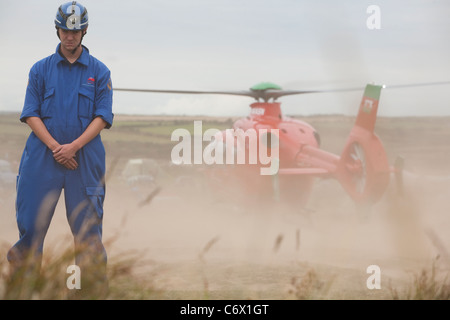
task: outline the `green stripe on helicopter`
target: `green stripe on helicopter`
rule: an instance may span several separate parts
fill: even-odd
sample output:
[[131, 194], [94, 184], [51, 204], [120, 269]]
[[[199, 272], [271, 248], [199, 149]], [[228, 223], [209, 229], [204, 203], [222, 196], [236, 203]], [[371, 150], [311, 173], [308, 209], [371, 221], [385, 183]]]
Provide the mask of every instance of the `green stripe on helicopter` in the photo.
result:
[[375, 100], [379, 100], [380, 96], [381, 90], [383, 87], [382, 85], [374, 85], [368, 84], [365, 89], [364, 93], [364, 97], [370, 98]]

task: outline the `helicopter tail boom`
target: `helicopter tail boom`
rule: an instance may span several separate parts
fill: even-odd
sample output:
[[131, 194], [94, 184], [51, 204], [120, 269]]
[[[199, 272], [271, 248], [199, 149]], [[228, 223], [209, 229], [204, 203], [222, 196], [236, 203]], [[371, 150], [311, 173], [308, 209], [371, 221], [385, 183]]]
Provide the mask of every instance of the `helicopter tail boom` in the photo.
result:
[[354, 201], [361, 204], [367, 204], [374, 203], [380, 199], [388, 185], [391, 171], [384, 148], [379, 138], [374, 132], [380, 95], [382, 86], [368, 84], [365, 89], [354, 125], [347, 139], [343, 151], [340, 156], [312, 146], [305, 145], [297, 156], [297, 162], [303, 164], [299, 168], [280, 168], [279, 173], [290, 175], [309, 175], [336, 178]]

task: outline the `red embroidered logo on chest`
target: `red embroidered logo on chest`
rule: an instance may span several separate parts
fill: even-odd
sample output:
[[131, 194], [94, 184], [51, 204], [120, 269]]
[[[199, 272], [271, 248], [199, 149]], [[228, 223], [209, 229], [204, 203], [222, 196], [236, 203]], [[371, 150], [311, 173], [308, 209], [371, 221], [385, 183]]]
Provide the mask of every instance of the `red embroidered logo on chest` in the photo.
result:
[[89, 77], [87, 81], [88, 84], [90, 85], [94, 85], [95, 83], [95, 79], [93, 77]]

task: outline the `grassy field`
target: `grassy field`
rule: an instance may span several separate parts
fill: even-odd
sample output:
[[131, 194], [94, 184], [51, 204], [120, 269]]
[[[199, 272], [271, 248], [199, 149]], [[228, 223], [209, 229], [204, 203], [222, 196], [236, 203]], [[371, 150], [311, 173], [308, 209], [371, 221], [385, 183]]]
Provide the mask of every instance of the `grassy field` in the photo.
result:
[[[352, 203], [337, 183], [327, 180], [318, 180], [307, 208], [293, 212], [282, 203], [267, 207], [244, 208], [211, 197], [199, 166], [175, 166], [170, 163], [170, 151], [176, 143], [169, 140], [174, 129], [184, 128], [192, 132], [194, 121], [203, 120], [203, 131], [209, 128], [224, 129], [230, 127], [235, 118], [146, 116], [116, 115], [113, 127], [101, 133], [107, 153], [107, 195], [105, 205], [104, 233], [110, 260], [111, 293], [105, 298], [116, 299], [401, 299], [448, 299], [450, 284], [446, 278], [449, 268], [449, 206], [448, 201], [450, 186], [450, 118], [379, 118], [375, 131], [383, 142], [391, 164], [399, 155], [405, 158], [407, 197], [393, 199], [391, 189], [375, 208], [369, 221], [361, 222]], [[64, 287], [64, 270], [68, 260], [57, 259], [71, 251], [71, 237], [64, 214], [64, 201], [61, 197], [46, 242], [43, 278], [33, 280], [21, 294], [24, 298], [51, 299], [67, 299], [71, 296]], [[0, 159], [8, 159], [15, 173], [30, 129], [18, 121], [19, 114], [0, 115]], [[314, 126], [320, 134], [323, 149], [340, 154], [355, 118], [342, 116], [309, 116], [302, 119]], [[7, 266], [4, 256], [9, 246], [18, 239], [14, 218], [14, 190], [10, 190], [2, 200], [0, 234], [1, 248], [0, 270], [5, 277]], [[158, 169], [149, 169], [157, 180], [149, 184], [128, 184], [122, 173], [130, 159], [151, 159]], [[382, 271], [382, 290], [368, 290], [366, 266], [378, 264]], [[11, 298], [6, 291], [3, 276], [0, 280], [0, 298]], [[155, 194], [155, 184], [162, 188]]]

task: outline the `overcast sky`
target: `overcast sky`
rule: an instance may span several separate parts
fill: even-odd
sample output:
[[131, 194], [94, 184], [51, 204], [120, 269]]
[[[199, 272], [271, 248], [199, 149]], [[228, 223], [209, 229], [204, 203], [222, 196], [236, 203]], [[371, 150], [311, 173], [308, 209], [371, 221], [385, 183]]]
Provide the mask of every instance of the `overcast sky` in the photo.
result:
[[[266, 0], [129, 0], [125, 1], [85, 0], [79, 2], [87, 7], [89, 14], [89, 28], [83, 44], [112, 71], [113, 87], [200, 90], [245, 90], [257, 83], [265, 81], [273, 82], [285, 89], [308, 89], [363, 86], [367, 83], [385, 84], [390, 85], [442, 81], [450, 81], [450, 0], [403, 0], [399, 1], [355, 0], [334, 1]], [[22, 110], [29, 69], [37, 61], [53, 53], [59, 41], [54, 30], [54, 19], [58, 6], [65, 1], [45, 0], [0, 0], [0, 111], [18, 111]], [[114, 95], [114, 113], [152, 114], [221, 115], [238, 116], [248, 114], [252, 99], [247, 97], [154, 94], [148, 93], [127, 93], [116, 91]], [[449, 85], [419, 88], [383, 90], [380, 103], [380, 116], [395, 116], [450, 115]], [[281, 103], [285, 114], [355, 114], [363, 91], [350, 93], [333, 93], [283, 97]], [[380, 10], [380, 29], [369, 30], [366, 23], [371, 17], [366, 8], [376, 4]]]

